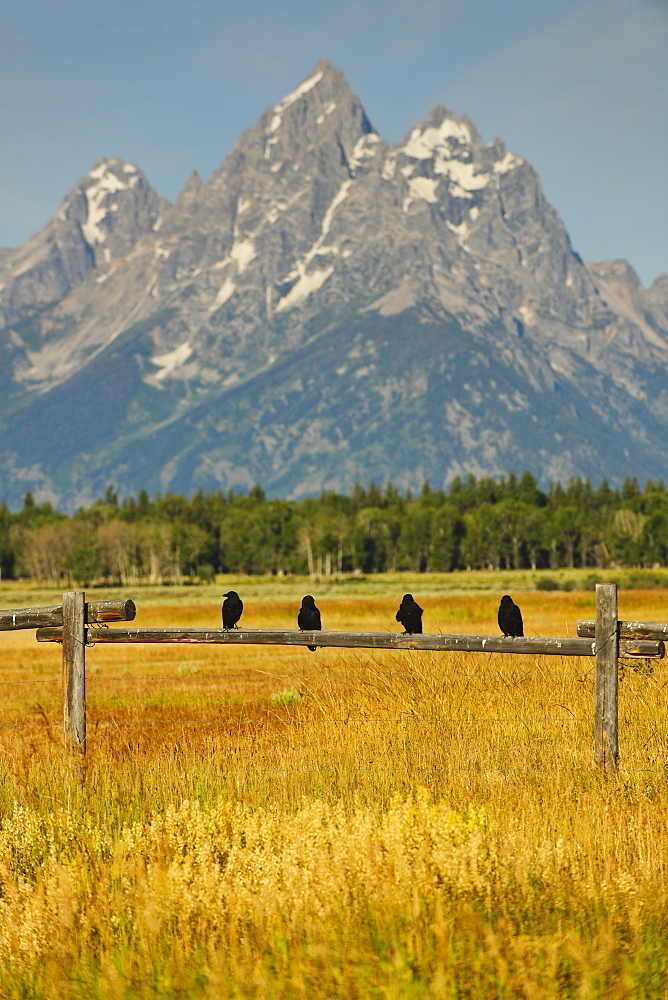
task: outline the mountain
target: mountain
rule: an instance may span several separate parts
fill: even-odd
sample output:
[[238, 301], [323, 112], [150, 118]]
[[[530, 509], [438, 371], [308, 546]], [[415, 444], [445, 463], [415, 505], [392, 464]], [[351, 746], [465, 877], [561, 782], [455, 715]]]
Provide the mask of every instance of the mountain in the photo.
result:
[[112, 482], [122, 494], [252, 486], [255, 482], [280, 495], [299, 496], [375, 479], [405, 486], [442, 485], [460, 473], [495, 474], [530, 468], [541, 478], [668, 478], [668, 276], [662, 274], [647, 291], [626, 261], [584, 263], [574, 251], [563, 223], [545, 198], [536, 171], [497, 140], [485, 145], [470, 121], [438, 106], [395, 147], [379, 136], [340, 71], [321, 61], [303, 83], [264, 114], [205, 183], [194, 172], [173, 205], [160, 198], [137, 167], [116, 158], [100, 161], [72, 190], [46, 228], [18, 250], [0, 252], [0, 494], [15, 506], [28, 489], [66, 509], [92, 500]]

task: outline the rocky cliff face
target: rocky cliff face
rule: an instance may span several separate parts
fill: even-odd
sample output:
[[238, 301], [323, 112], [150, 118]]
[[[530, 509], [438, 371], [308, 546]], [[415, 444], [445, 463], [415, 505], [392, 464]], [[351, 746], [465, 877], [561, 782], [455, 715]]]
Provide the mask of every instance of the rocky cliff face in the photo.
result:
[[139, 169], [116, 158], [99, 161], [87, 176], [76, 185], [44, 229], [16, 251], [5, 250], [0, 257], [0, 285], [2, 289], [0, 320], [3, 326], [22, 319], [61, 299], [93, 271], [102, 268], [127, 255], [141, 236], [153, 230], [159, 214], [160, 200]]
[[355, 480], [390, 479], [405, 486], [444, 482], [465, 471], [494, 474], [527, 467], [542, 476], [667, 476], [668, 399], [662, 378], [668, 358], [668, 276], [645, 290], [626, 261], [585, 265], [571, 247], [567, 231], [545, 198], [532, 166], [497, 142], [485, 145], [470, 122], [439, 106], [395, 148], [379, 137], [341, 73], [324, 61], [292, 92], [262, 116], [205, 184], [193, 173], [173, 206], [161, 201], [138, 169], [117, 159], [100, 161], [69, 195], [47, 227], [20, 250], [0, 254], [0, 493], [16, 504], [27, 487], [65, 506], [88, 501], [113, 481], [122, 492], [247, 486], [258, 480], [271, 490], [290, 495], [351, 486]]

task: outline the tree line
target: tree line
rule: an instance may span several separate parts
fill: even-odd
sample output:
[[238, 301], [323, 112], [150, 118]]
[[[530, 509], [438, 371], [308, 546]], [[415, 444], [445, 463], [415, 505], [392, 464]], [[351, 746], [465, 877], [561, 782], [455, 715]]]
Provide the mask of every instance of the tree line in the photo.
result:
[[642, 489], [636, 479], [627, 479], [619, 489], [604, 482], [594, 488], [588, 479], [571, 480], [567, 485], [552, 483], [543, 490], [530, 472], [499, 478], [456, 478], [447, 489], [432, 489], [427, 482], [417, 494], [388, 485], [355, 486], [348, 496], [329, 491], [316, 498], [289, 500], [267, 498], [260, 485], [245, 493], [228, 492], [196, 493], [191, 499], [171, 493], [150, 498], [145, 491], [121, 501], [111, 485], [101, 499], [68, 516], [26, 494], [19, 512], [0, 504], [0, 573], [4, 579], [25, 577], [50, 585], [132, 584], [212, 580], [216, 573], [297, 574], [326, 577], [344, 573], [451, 571], [470, 569], [653, 567], [668, 565], [668, 493], [663, 482], [648, 481]]

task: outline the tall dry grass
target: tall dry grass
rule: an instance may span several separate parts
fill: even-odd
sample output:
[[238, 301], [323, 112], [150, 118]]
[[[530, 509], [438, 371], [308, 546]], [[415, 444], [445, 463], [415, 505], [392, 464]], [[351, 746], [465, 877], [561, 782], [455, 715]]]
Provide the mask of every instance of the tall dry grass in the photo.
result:
[[[367, 653], [263, 647], [97, 646], [88, 652], [89, 753], [83, 785], [54, 725], [60, 713], [59, 652], [26, 634], [2, 635], [2, 715], [0, 734], [0, 997], [32, 997], [384, 997], [663, 997], [668, 987], [666, 880], [668, 855], [666, 776], [667, 724], [664, 663], [624, 669], [620, 690], [622, 763], [618, 780], [607, 780], [592, 760], [593, 660], [475, 654]], [[577, 618], [592, 616], [593, 596], [570, 594], [526, 594], [521, 601], [530, 633], [574, 634]], [[495, 597], [425, 598], [425, 624], [446, 631], [494, 631]], [[321, 601], [324, 622], [333, 627], [391, 627], [396, 596]], [[139, 612], [138, 624], [215, 624], [217, 607], [167, 605]], [[665, 593], [622, 594], [622, 615], [661, 621]], [[246, 625], [292, 624], [295, 608], [282, 600], [248, 606]]]

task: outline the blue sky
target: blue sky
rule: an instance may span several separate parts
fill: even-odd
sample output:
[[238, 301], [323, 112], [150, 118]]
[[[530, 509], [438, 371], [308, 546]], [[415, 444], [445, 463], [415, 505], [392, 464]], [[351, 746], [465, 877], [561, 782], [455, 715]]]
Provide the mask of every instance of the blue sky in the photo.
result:
[[438, 102], [471, 118], [486, 142], [499, 135], [510, 150], [532, 161], [542, 179], [546, 194], [567, 224], [576, 250], [587, 259], [627, 258], [647, 284], [668, 265], [668, 0], [291, 0], [188, 0], [3, 0], [0, 33], [0, 246], [18, 245], [43, 226], [72, 185], [102, 156], [118, 155], [140, 166], [161, 195], [174, 199], [192, 168], [207, 178], [231, 148], [239, 133], [295, 86], [323, 56], [342, 69], [378, 131], [395, 143]]

